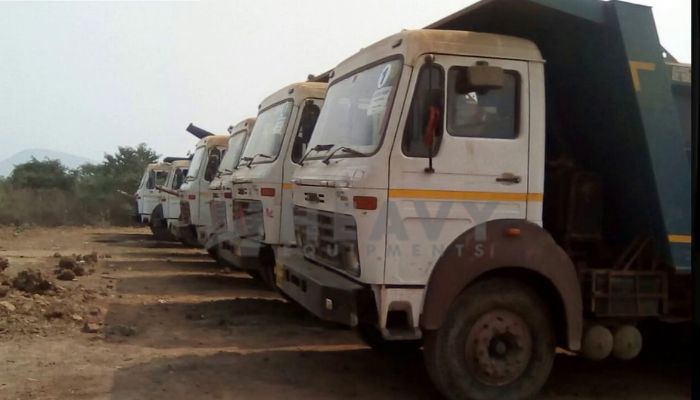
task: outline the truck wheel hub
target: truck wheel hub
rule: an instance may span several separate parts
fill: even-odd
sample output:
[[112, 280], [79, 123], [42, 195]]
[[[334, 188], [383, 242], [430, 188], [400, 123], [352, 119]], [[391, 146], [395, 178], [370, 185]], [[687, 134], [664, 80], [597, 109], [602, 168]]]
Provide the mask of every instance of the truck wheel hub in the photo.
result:
[[492, 310], [481, 316], [472, 327], [465, 342], [465, 353], [467, 367], [473, 376], [484, 384], [499, 386], [509, 384], [518, 378], [524, 371], [529, 363], [532, 352], [532, 338], [525, 322], [515, 313], [504, 310]]

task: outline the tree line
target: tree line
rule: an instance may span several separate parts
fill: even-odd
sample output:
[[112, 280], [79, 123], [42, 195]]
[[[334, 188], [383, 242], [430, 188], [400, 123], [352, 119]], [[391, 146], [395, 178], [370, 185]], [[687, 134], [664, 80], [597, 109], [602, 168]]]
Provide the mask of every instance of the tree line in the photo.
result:
[[133, 194], [138, 187], [146, 165], [158, 160], [159, 155], [143, 143], [135, 147], [119, 147], [115, 154], [105, 154], [103, 162], [96, 164], [85, 164], [75, 169], [69, 169], [58, 160], [47, 159], [41, 160], [34, 158], [25, 163], [16, 165], [10, 176], [6, 178], [0, 177], [0, 224], [32, 224], [48, 226], [69, 225], [128, 225], [133, 223], [132, 214], [134, 213], [135, 199], [128, 194]]

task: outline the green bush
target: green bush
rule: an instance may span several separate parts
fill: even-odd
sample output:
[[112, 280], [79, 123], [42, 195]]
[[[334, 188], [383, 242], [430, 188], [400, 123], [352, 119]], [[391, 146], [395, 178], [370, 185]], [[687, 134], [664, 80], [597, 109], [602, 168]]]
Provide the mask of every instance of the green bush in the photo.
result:
[[159, 156], [144, 144], [135, 147], [119, 147], [118, 152], [112, 155], [106, 154], [101, 164], [86, 164], [75, 170], [69, 170], [57, 160], [38, 160], [34, 158], [28, 162], [16, 166], [9, 178], [0, 180], [0, 224], [33, 224], [47, 226], [97, 224], [128, 225], [133, 223], [131, 218], [135, 205], [134, 199], [119, 192], [133, 193], [137, 188], [146, 165], [157, 160]]

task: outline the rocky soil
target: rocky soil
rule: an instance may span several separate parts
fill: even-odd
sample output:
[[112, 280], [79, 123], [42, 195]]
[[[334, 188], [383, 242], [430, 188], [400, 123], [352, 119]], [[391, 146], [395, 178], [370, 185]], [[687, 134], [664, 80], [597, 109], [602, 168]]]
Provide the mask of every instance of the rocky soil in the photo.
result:
[[[438, 397], [426, 377], [420, 352], [393, 357], [368, 350], [348, 329], [319, 322], [303, 310], [282, 300], [247, 276], [217, 266], [203, 251], [184, 248], [180, 244], [154, 241], [146, 229], [40, 228], [17, 229], [0, 227], [0, 399], [277, 399], [281, 397], [289, 399], [429, 399]], [[671, 341], [666, 330], [662, 347], [649, 346], [638, 359], [627, 363], [611, 360], [596, 363], [560, 354], [550, 380], [542, 392], [541, 399], [690, 399], [690, 358], [680, 328]]]

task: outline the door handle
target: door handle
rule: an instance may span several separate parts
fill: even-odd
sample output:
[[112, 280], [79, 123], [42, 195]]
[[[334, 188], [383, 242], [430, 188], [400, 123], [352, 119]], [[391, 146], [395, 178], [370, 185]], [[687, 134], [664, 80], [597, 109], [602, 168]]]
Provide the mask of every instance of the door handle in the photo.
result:
[[522, 177], [511, 174], [502, 174], [501, 176], [496, 178], [496, 182], [497, 182], [505, 184], [516, 184], [521, 182], [521, 178]]

